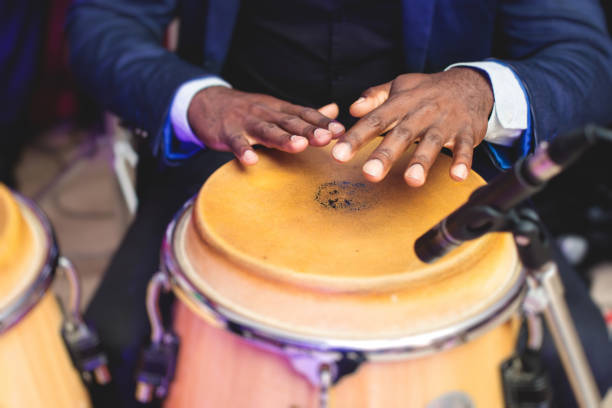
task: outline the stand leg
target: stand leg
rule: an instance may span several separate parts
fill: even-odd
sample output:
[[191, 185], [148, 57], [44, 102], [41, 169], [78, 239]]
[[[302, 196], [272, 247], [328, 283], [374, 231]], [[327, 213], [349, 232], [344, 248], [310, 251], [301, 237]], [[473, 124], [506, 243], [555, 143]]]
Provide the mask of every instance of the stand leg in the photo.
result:
[[573, 323], [563, 296], [564, 289], [559, 275], [557, 265], [553, 262], [548, 262], [542, 268], [529, 272], [535, 279], [539, 289], [543, 290], [543, 294], [546, 299], [542, 311], [553, 338], [554, 342], [575, 395], [578, 405], [583, 408], [600, 408], [601, 398]]

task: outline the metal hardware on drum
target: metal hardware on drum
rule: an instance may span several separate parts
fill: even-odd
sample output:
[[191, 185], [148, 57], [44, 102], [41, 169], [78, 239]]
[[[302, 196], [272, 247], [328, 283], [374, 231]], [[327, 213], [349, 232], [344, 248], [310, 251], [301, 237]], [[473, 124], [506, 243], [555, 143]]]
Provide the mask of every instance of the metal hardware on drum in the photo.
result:
[[138, 370], [135, 397], [140, 403], [147, 403], [156, 398], [163, 399], [167, 394], [174, 375], [179, 344], [178, 337], [172, 333], [164, 329], [158, 303], [159, 298], [162, 291], [168, 292], [171, 288], [166, 274], [158, 271], [153, 277], [148, 285], [146, 301], [147, 311], [151, 327], [151, 343], [142, 353], [140, 366]]
[[61, 332], [73, 364], [81, 374], [84, 380], [88, 382], [92, 381], [92, 376], [96, 383], [102, 385], [109, 384], [111, 377], [108, 367], [108, 360], [104, 352], [102, 351], [100, 339], [94, 329], [85, 324], [80, 313], [81, 286], [77, 271], [72, 263], [68, 258], [60, 256], [58, 260], [58, 265], [64, 272], [70, 286], [70, 299], [68, 309], [65, 311], [66, 315], [66, 320], [63, 325]]
[[34, 214], [40, 223], [44, 233], [47, 245], [41, 270], [35, 280], [25, 292], [25, 293], [0, 311], [0, 334], [8, 330], [22, 320], [31, 309], [39, 302], [50, 286], [55, 276], [58, 257], [58, 248], [52, 228], [45, 214], [30, 200], [13, 192], [20, 202], [21, 202]]
[[332, 384], [332, 375], [330, 366], [327, 364], [322, 364], [319, 368], [320, 387], [319, 388], [319, 408], [327, 408], [329, 400], [329, 390]]

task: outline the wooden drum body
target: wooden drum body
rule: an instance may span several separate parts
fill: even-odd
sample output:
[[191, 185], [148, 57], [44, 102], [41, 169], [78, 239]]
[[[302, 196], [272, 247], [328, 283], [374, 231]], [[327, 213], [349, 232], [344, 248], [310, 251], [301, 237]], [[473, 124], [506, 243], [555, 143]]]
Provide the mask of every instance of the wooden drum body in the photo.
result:
[[432, 168], [427, 185], [417, 190], [405, 186], [402, 175], [406, 162], [398, 163], [383, 182], [371, 185], [363, 180], [359, 166], [375, 146], [373, 142], [346, 166], [331, 161], [328, 149], [310, 149], [297, 156], [267, 151], [255, 167], [246, 169], [234, 162], [226, 164], [208, 179], [195, 201], [188, 203], [169, 226], [162, 252], [164, 272], [177, 296], [174, 329], [181, 341], [176, 372], [165, 406], [170, 408], [213, 407], [313, 408], [318, 407], [503, 407], [500, 364], [513, 353], [519, 326], [519, 308], [525, 289], [525, 276], [521, 270], [511, 236], [495, 233], [464, 245], [439, 262], [429, 266], [419, 261], [413, 251], [414, 240], [464, 201], [484, 181], [473, 172], [464, 183], [453, 182], [448, 176], [449, 159], [442, 156]]
[[62, 315], [59, 305], [48, 289], [54, 276], [58, 254], [48, 222], [43, 214], [27, 200], [11, 194], [9, 190], [0, 184], [0, 408], [26, 407], [31, 408], [90, 408], [89, 398], [78, 374], [73, 367], [60, 334]]

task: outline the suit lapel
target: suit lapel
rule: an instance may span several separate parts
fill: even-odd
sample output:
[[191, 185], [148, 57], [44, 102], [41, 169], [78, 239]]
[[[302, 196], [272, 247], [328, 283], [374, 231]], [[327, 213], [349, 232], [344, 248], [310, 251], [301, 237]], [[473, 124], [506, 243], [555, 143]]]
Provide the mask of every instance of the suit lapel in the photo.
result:
[[431, 32], [436, 0], [403, 0], [403, 23], [404, 45], [405, 58], [407, 66], [408, 72], [420, 72], [424, 70]]

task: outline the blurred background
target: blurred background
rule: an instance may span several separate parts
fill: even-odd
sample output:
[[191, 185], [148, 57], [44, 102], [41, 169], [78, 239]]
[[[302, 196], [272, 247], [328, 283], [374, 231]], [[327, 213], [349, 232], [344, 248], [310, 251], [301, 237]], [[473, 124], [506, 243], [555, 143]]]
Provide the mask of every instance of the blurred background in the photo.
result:
[[[76, 88], [68, 69], [66, 41], [63, 30], [69, 0], [36, 1], [32, 0], [0, 1], [0, 79], [2, 83], [0, 101], [0, 180], [36, 201], [48, 215], [55, 228], [62, 251], [76, 264], [83, 278], [85, 295], [83, 301], [87, 302], [97, 285], [133, 214], [136, 202], [131, 185], [136, 157], [131, 147], [132, 135], [114, 116], [101, 110]], [[592, 295], [602, 310], [612, 334], [612, 174], [609, 163], [612, 159], [612, 145], [595, 151], [554, 182], [533, 201], [565, 254], [591, 288]], [[175, 24], [170, 27], [167, 38], [168, 47], [172, 48], [176, 31]], [[67, 290], [59, 278], [55, 288], [62, 297]], [[604, 0], [608, 21], [612, 15], [612, 1]]]

